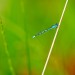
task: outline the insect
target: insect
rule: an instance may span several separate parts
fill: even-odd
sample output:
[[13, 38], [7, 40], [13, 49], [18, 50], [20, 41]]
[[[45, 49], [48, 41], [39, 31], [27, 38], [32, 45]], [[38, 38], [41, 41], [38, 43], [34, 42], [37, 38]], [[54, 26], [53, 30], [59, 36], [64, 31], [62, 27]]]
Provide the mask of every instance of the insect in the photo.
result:
[[57, 28], [58, 24], [57, 23], [48, 28], [40, 32], [33, 36], [32, 37], [32, 38], [36, 38], [35, 37], [40, 35], [52, 29]]

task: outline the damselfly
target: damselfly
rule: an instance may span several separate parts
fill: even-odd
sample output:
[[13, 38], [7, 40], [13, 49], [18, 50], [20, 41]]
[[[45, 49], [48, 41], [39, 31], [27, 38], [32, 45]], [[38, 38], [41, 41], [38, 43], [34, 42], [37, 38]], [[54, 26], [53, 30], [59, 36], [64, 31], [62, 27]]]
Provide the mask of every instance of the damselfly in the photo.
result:
[[58, 24], [57, 23], [48, 28], [38, 33], [31, 38], [35, 38], [35, 37], [40, 35], [52, 29], [57, 28]]

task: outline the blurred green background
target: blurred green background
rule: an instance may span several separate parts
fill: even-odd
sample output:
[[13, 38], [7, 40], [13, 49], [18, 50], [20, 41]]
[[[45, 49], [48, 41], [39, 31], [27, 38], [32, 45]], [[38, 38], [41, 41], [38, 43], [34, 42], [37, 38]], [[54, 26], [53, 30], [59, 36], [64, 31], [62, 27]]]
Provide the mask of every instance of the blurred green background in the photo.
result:
[[[0, 20], [2, 20], [2, 24], [0, 24], [0, 75], [41, 75], [46, 59], [52, 42], [56, 29], [54, 29], [42, 35], [37, 37], [34, 39], [31, 37], [40, 31], [49, 27], [53, 24], [58, 23], [64, 6], [66, 0], [0, 0]], [[75, 0], [69, 0], [69, 2], [65, 13], [63, 18], [59, 32], [54, 46], [52, 54], [47, 66], [45, 73], [45, 75], [75, 75], [75, 20]], [[2, 32], [2, 31], [4, 31], [3, 35]]]

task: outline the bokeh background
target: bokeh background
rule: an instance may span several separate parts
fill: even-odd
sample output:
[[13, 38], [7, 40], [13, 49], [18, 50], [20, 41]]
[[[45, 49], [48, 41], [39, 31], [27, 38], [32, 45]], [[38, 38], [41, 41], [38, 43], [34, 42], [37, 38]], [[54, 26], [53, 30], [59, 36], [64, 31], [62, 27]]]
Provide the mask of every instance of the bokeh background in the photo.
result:
[[[40, 31], [49, 27], [53, 24], [58, 23], [64, 6], [66, 0], [0, 0], [0, 75], [41, 75], [46, 59], [52, 42], [56, 29], [54, 29], [44, 34], [33, 39], [32, 36], [39, 32]], [[50, 60], [49, 60], [45, 73], [45, 75], [75, 75], [75, 0], [69, 0], [69, 2], [65, 13], [63, 18], [59, 32], [53, 49]], [[4, 33], [1, 32], [4, 31]], [[1, 22], [2, 20], [2, 24]]]

